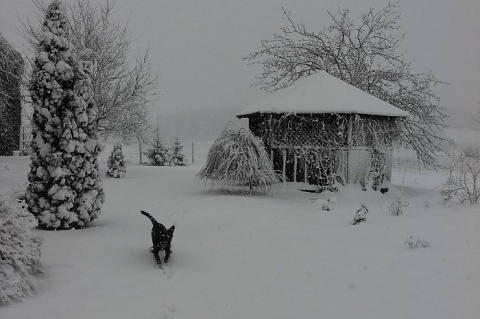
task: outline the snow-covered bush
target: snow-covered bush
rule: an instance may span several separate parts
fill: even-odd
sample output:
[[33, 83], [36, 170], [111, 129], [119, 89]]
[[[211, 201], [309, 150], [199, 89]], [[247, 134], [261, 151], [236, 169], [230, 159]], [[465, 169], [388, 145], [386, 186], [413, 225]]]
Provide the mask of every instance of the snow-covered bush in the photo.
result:
[[329, 211], [333, 210], [338, 201], [335, 197], [329, 197], [326, 202], [324, 202], [322, 206], [322, 210]]
[[17, 199], [0, 195], [0, 305], [9, 303], [15, 300], [19, 300], [34, 293], [36, 287], [33, 275], [39, 273], [43, 272], [43, 267], [40, 261], [40, 245], [42, 240], [32, 232], [31, 228], [34, 221], [32, 217], [22, 206]]
[[249, 186], [250, 193], [255, 189], [266, 192], [271, 189], [280, 180], [274, 171], [272, 162], [269, 157], [265, 149], [263, 142], [252, 134], [250, 130], [242, 128], [238, 131], [226, 129], [222, 133], [217, 139], [209, 150], [205, 166], [201, 169], [197, 176], [206, 183], [210, 180], [212, 187], [227, 188]]
[[169, 150], [170, 155], [169, 153], [170, 166], [186, 166], [185, 158], [183, 152], [183, 147], [179, 141], [178, 137], [176, 137], [173, 145], [172, 146]]
[[94, 103], [91, 78], [93, 63], [79, 59], [72, 44], [68, 40], [68, 23], [63, 5], [59, 0], [55, 0], [48, 7], [43, 25], [30, 83], [30, 94], [34, 110], [32, 118], [33, 138], [30, 171], [28, 175], [29, 185], [26, 192], [26, 201], [30, 212], [37, 217], [39, 227], [45, 229], [58, 229], [83, 228], [100, 214], [101, 204], [105, 201], [100, 177], [97, 158], [102, 146], [98, 140], [96, 121], [96, 109]]
[[408, 206], [409, 204], [408, 202], [404, 200], [401, 196], [396, 196], [392, 201], [389, 208], [390, 213], [395, 216], [398, 216], [403, 214], [403, 208]]
[[414, 236], [410, 236], [406, 241], [405, 243], [406, 247], [411, 249], [424, 248], [431, 247], [431, 243], [425, 240]]
[[361, 222], [366, 221], [366, 215], [368, 212], [368, 207], [363, 203], [359, 209], [356, 212], [355, 217], [354, 215], [353, 225], [355, 225]]
[[154, 139], [153, 143], [152, 148], [148, 149], [147, 150], [145, 154], [148, 158], [149, 160], [148, 164], [154, 166], [164, 166], [169, 162], [168, 158], [169, 158], [168, 150], [163, 144], [163, 143], [158, 135]]
[[449, 175], [447, 181], [443, 186], [440, 193], [444, 196], [445, 201], [455, 200], [461, 203], [467, 202], [472, 205], [477, 204], [480, 198], [480, 149], [469, 149], [462, 152], [458, 155], [453, 154], [451, 159], [452, 159], [449, 169]]
[[121, 178], [125, 177], [126, 171], [126, 170], [122, 148], [121, 144], [116, 144], [113, 149], [108, 159], [107, 164], [108, 169], [105, 176], [110, 177], [117, 178]]

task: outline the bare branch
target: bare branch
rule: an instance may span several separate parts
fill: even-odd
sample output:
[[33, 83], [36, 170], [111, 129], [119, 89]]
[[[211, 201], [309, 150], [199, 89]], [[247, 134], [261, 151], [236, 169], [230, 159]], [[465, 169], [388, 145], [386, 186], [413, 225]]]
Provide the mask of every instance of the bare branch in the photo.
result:
[[[148, 104], [156, 100], [156, 94], [158, 80], [156, 75], [152, 73], [147, 49], [142, 55], [132, 59], [132, 44], [128, 30], [128, 23], [123, 24], [115, 20], [115, 9], [116, 1], [106, 1], [95, 5], [89, 0], [76, 0], [68, 5], [69, 39], [75, 47], [78, 55], [84, 59], [92, 59], [94, 63], [94, 70], [92, 77], [94, 94], [97, 110], [97, 125], [103, 137], [106, 138], [111, 135], [125, 139], [132, 138], [148, 128], [149, 115]], [[39, 28], [28, 22], [22, 22], [23, 28], [23, 35], [28, 42], [33, 44], [38, 43]], [[31, 0], [36, 4], [40, 16], [44, 15], [45, 6], [41, 0]], [[32, 46], [33, 52], [36, 47]]]
[[445, 112], [433, 90], [436, 85], [445, 84], [431, 73], [419, 74], [413, 72], [410, 65], [398, 51], [399, 46], [404, 37], [400, 32], [400, 24], [401, 16], [395, 4], [389, 3], [377, 12], [371, 8], [357, 19], [351, 20], [348, 9], [339, 9], [334, 13], [328, 12], [332, 22], [327, 28], [316, 32], [308, 31], [304, 23], [294, 23], [290, 13], [283, 8], [283, 17], [288, 24], [281, 29], [281, 34], [274, 34], [272, 40], [262, 40], [259, 49], [243, 59], [250, 65], [262, 65], [263, 71], [257, 78], [257, 85], [268, 92], [289, 86], [300, 78], [322, 70], [411, 114], [409, 118], [403, 122], [404, 132], [401, 136], [402, 143], [416, 150], [418, 158], [426, 164], [436, 164], [436, 152], [441, 151], [441, 144], [447, 141], [440, 134], [445, 127]]

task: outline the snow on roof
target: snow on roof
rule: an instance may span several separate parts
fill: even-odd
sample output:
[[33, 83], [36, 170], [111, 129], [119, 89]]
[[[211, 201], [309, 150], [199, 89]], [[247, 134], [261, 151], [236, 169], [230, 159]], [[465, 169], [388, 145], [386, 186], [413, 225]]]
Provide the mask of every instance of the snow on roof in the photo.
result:
[[242, 118], [254, 113], [295, 113], [299, 114], [320, 113], [350, 113], [399, 117], [409, 117], [408, 113], [365, 92], [331, 75], [324, 71], [320, 71], [312, 75], [298, 80], [290, 86], [284, 89], [276, 91], [270, 94], [263, 100], [245, 109], [236, 116]]

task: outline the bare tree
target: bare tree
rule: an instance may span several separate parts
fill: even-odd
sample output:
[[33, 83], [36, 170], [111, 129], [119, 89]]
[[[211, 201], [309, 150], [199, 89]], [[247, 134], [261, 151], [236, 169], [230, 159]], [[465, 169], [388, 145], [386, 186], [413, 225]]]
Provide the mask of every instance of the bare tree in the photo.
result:
[[[157, 84], [157, 76], [151, 71], [148, 49], [133, 61], [131, 57], [132, 42], [128, 30], [128, 24], [122, 24], [114, 20], [116, 2], [107, 1], [99, 4], [92, 4], [90, 0], [77, 0], [68, 6], [69, 24], [69, 39], [75, 47], [79, 55], [84, 59], [94, 60], [93, 84], [94, 96], [97, 107], [97, 121], [98, 128], [104, 138], [112, 135], [127, 140], [131, 138], [140, 136], [141, 132], [148, 128], [149, 114], [148, 103], [155, 100]], [[33, 53], [41, 31], [28, 21], [23, 23], [23, 34], [31, 46]], [[44, 15], [46, 7], [42, 0], [32, 0], [38, 9], [40, 16]]]
[[21, 89], [21, 81], [24, 68], [24, 62], [20, 53], [14, 49], [12, 45], [0, 34], [0, 155], [12, 155], [13, 151], [18, 149], [21, 123], [22, 98]]
[[259, 50], [250, 54], [245, 60], [251, 65], [260, 65], [264, 68], [256, 84], [266, 91], [272, 91], [289, 86], [297, 80], [318, 71], [323, 70], [356, 87], [410, 113], [410, 117], [403, 122], [403, 130], [401, 141], [415, 150], [419, 159], [426, 164], [436, 164], [436, 152], [441, 150], [440, 143], [445, 141], [440, 134], [445, 127], [444, 120], [446, 116], [443, 109], [439, 104], [439, 99], [433, 91], [433, 87], [442, 83], [431, 73], [413, 73], [410, 63], [406, 62], [398, 51], [399, 46], [404, 36], [399, 33], [401, 16], [396, 5], [389, 3], [377, 13], [371, 8], [358, 19], [351, 20], [348, 9], [338, 9], [336, 13], [329, 12], [332, 23], [328, 28], [315, 32], [309, 31], [304, 23], [294, 23], [290, 13], [284, 9], [283, 14], [288, 26], [281, 28], [281, 34], [275, 34], [271, 40], [262, 40]]
[[13, 46], [0, 34], [0, 70], [1, 74], [0, 79], [0, 87], [2, 88], [0, 91], [0, 103], [6, 103], [7, 99], [13, 98], [10, 93], [6, 88], [8, 88], [9, 84], [12, 79], [19, 80], [21, 76], [23, 67], [23, 60], [20, 53], [13, 48]]

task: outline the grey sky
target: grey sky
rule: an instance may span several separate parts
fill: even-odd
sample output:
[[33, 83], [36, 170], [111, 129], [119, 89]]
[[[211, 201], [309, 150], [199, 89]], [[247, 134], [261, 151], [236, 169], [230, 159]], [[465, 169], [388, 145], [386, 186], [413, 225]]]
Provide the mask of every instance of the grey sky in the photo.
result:
[[[373, 6], [375, 10], [385, 6], [386, 1], [378, 0], [299, 0], [293, 1], [273, 0], [117, 0], [118, 17], [123, 21], [129, 21], [136, 48], [144, 49], [149, 46], [154, 70], [158, 71], [160, 76], [159, 91], [163, 95], [152, 107], [153, 112], [205, 108], [225, 108], [239, 110], [249, 106], [263, 97], [265, 93], [252, 86], [261, 69], [247, 66], [241, 59], [259, 47], [260, 40], [270, 38], [285, 22], [282, 18], [281, 8], [291, 11], [295, 21], [304, 21], [309, 29], [316, 30], [329, 25], [330, 21], [326, 11], [335, 11], [338, 6], [349, 8], [353, 18]], [[402, 46], [406, 60], [411, 62], [415, 71], [422, 72], [432, 71], [437, 77], [452, 84], [437, 89], [442, 105], [450, 110], [455, 116], [466, 113], [466, 124], [479, 106], [480, 94], [480, 0], [399, 0], [399, 10], [402, 14], [402, 30], [406, 36]], [[30, 0], [0, 0], [0, 31], [16, 48], [21, 48], [22, 41], [15, 33], [15, 26], [20, 26], [17, 16], [34, 18], [32, 14], [34, 7]]]

